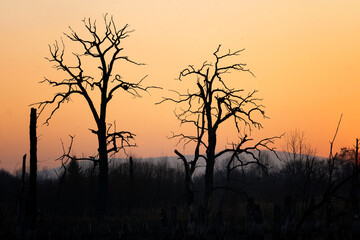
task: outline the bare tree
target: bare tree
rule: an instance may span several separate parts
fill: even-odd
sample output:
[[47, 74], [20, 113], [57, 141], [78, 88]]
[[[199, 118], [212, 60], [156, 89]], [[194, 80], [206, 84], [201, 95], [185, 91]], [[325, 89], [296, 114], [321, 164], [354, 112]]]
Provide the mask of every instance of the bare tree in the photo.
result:
[[304, 131], [300, 131], [296, 129], [291, 131], [290, 131], [285, 134], [285, 148], [284, 150], [287, 154], [285, 161], [301, 161], [305, 160], [308, 156], [314, 156], [316, 153], [316, 149], [313, 148], [308, 140], [308, 139]]
[[[70, 34], [65, 34], [66, 37], [80, 46], [79, 53], [73, 53], [75, 64], [67, 64], [64, 58], [65, 52], [65, 47], [64, 42], [49, 45], [50, 55], [49, 61], [54, 63], [56, 69], [64, 71], [69, 78], [55, 81], [45, 78], [42, 82], [56, 88], [63, 89], [58, 91], [52, 99], [36, 103], [37, 104], [41, 114], [49, 105], [53, 106], [50, 114], [45, 122], [47, 124], [59, 108], [72, 97], [76, 95], [80, 96], [85, 100], [98, 129], [90, 131], [96, 135], [98, 142], [98, 155], [85, 158], [81, 160], [90, 160], [95, 162], [99, 167], [98, 198], [98, 204], [97, 208], [99, 216], [104, 216], [106, 209], [108, 186], [108, 155], [113, 154], [127, 147], [134, 146], [133, 139], [135, 135], [129, 131], [118, 131], [115, 125], [107, 125], [107, 116], [108, 106], [114, 95], [122, 91], [128, 93], [134, 97], [141, 97], [140, 92], [147, 92], [149, 88], [155, 88], [152, 86], [145, 87], [141, 84], [144, 78], [137, 82], [127, 82], [119, 74], [115, 72], [115, 67], [117, 63], [123, 61], [137, 65], [144, 65], [130, 59], [129, 57], [123, 54], [123, 49], [122, 44], [124, 39], [128, 38], [133, 30], [129, 30], [129, 24], [118, 29], [112, 17], [109, 19], [106, 14], [104, 17], [104, 31], [98, 29], [95, 21], [88, 19], [83, 20], [85, 31], [88, 35], [82, 37], [70, 27]], [[93, 72], [100, 71], [100, 77], [95, 77], [89, 75], [84, 66], [85, 60], [90, 59], [97, 62], [97, 66]]]
[[316, 150], [311, 145], [304, 131], [300, 131], [296, 129], [297, 130], [290, 131], [285, 134], [285, 147], [284, 151], [285, 153], [282, 158], [283, 162], [282, 173], [290, 177], [296, 177], [300, 181], [296, 184], [302, 184], [304, 179], [305, 178], [314, 173], [317, 163], [315, 155], [316, 155]]
[[304, 131], [300, 131], [296, 129], [286, 133], [285, 138], [285, 146], [283, 158], [283, 165], [280, 172], [287, 180], [286, 184], [291, 193], [291, 197], [297, 202], [298, 209], [303, 212], [311, 206], [312, 206], [314, 198], [318, 196], [323, 183], [326, 177], [325, 162], [316, 157], [316, 150], [313, 148]]
[[228, 122], [233, 121], [237, 133], [241, 132], [243, 126], [251, 132], [251, 128], [262, 129], [262, 124], [256, 119], [260, 116], [265, 118], [264, 107], [261, 103], [261, 99], [256, 96], [257, 90], [248, 93], [244, 93], [244, 89], [231, 88], [229, 82], [225, 80], [226, 73], [235, 72], [246, 72], [252, 74], [250, 70], [246, 68], [246, 64], [242, 63], [229, 64], [233, 57], [239, 56], [244, 49], [236, 51], [229, 51], [225, 53], [220, 53], [221, 46], [220, 44], [213, 54], [215, 59], [214, 63], [204, 62], [200, 68], [196, 68], [192, 65], [181, 71], [178, 79], [182, 81], [189, 78], [195, 80], [196, 90], [183, 93], [174, 91], [178, 97], [172, 97], [164, 98], [160, 103], [168, 101], [178, 103], [179, 107], [175, 112], [177, 118], [183, 124], [191, 124], [195, 129], [195, 135], [179, 134], [174, 134], [171, 138], [178, 138], [179, 142], [190, 143], [194, 143], [194, 155], [191, 160], [187, 159], [184, 155], [177, 150], [174, 151], [183, 161], [186, 172], [186, 183], [188, 194], [188, 202], [193, 202], [192, 182], [191, 178], [200, 159], [204, 159], [206, 163], [205, 172], [205, 180], [204, 205], [206, 210], [208, 208], [214, 188], [213, 178], [215, 161], [227, 154], [237, 155], [244, 152], [250, 153], [253, 150], [263, 147], [272, 142], [273, 138], [265, 139], [252, 146], [243, 146], [249, 140], [246, 135], [240, 139], [240, 143], [218, 151], [217, 146], [218, 137], [221, 132], [218, 128]]

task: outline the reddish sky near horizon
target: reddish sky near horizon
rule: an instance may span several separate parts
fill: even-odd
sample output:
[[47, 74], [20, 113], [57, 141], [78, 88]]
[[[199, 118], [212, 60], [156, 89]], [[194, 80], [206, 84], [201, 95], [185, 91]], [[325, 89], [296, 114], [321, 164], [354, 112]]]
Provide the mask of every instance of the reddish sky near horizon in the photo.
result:
[[[180, 132], [179, 124], [173, 114], [174, 104], [153, 105], [171, 89], [190, 88], [189, 82], [180, 84], [174, 80], [182, 69], [191, 64], [198, 66], [205, 60], [212, 61], [211, 55], [220, 43], [224, 49], [246, 49], [238, 59], [251, 69], [257, 78], [244, 74], [229, 75], [230, 80], [236, 82], [236, 86], [251, 91], [257, 88], [270, 118], [262, 121], [264, 129], [254, 132], [254, 138], [273, 136], [296, 129], [303, 131], [319, 156], [328, 156], [329, 142], [333, 137], [340, 116], [343, 112], [343, 118], [335, 144], [335, 152], [343, 146], [352, 146], [360, 132], [360, 116], [358, 112], [360, 81], [360, 30], [360, 2], [355, 0], [344, 1], [324, 0], [312, 1], [264, 0], [250, 1], [236, 0], [222, 1], [218, 0], [178, 1], [173, 0], [143, 1], [48, 1], [43, 0], [31, 1], [1, 1], [0, 6], [0, 70], [1, 74], [0, 89], [0, 167], [12, 172], [19, 167], [23, 155], [29, 151], [29, 140], [28, 133], [30, 109], [29, 104], [49, 98], [53, 95], [54, 89], [39, 83], [45, 77], [56, 80], [62, 77], [44, 57], [49, 56], [48, 45], [63, 37], [62, 32], [69, 32], [68, 25], [81, 32], [83, 27], [81, 20], [86, 17], [96, 19], [100, 25], [104, 13], [109, 13], [120, 27], [127, 23], [135, 30], [124, 43], [126, 54], [147, 65], [134, 68], [119, 64], [117, 71], [131, 79], [138, 79], [147, 74], [146, 84], [164, 87], [163, 91], [156, 90], [140, 99], [133, 99], [128, 96], [119, 96], [110, 107], [109, 122], [116, 120], [118, 128], [132, 131], [137, 134], [136, 142], [138, 147], [128, 151], [138, 157], [154, 157], [172, 155], [177, 141], [167, 140], [172, 131]], [[77, 156], [96, 153], [96, 138], [88, 131], [94, 124], [89, 111], [83, 100], [76, 98], [56, 113], [49, 126], [43, 126], [44, 116], [40, 117], [38, 129], [39, 141], [39, 168], [59, 166], [54, 160], [62, 153], [61, 138], [66, 146], [69, 141], [68, 135], [76, 135], [74, 152]], [[219, 143], [220, 147], [233, 140], [233, 129], [224, 127]], [[64, 38], [68, 55], [80, 48]], [[283, 150], [283, 141], [277, 143], [277, 150]], [[186, 154], [191, 154], [190, 149], [185, 149]]]

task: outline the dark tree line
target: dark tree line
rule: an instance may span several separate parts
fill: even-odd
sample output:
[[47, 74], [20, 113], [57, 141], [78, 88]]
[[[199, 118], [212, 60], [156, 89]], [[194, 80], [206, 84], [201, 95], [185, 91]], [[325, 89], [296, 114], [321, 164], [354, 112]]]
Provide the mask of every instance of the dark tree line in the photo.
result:
[[[230, 192], [225, 188], [217, 188], [213, 193], [212, 206], [221, 206], [221, 215], [217, 211], [209, 213], [208, 221], [203, 234], [212, 234], [212, 227], [216, 228], [226, 223], [228, 227], [222, 234], [240, 234], [235, 226], [239, 227], [243, 234], [256, 234], [248, 229], [249, 223], [265, 231], [270, 231], [269, 235], [276, 232], [271, 226], [276, 223], [273, 215], [280, 209], [278, 225], [284, 229], [279, 234], [289, 240], [295, 233], [299, 235], [307, 231], [325, 236], [327, 231], [336, 230], [336, 234], [351, 235], [353, 231], [347, 223], [357, 219], [359, 199], [357, 194], [357, 205], [352, 202], [352, 173], [348, 168], [354, 169], [354, 158], [343, 157], [348, 151], [344, 149], [338, 154], [333, 183], [329, 189], [328, 180], [329, 173], [326, 159], [318, 159], [312, 156], [307, 156], [302, 160], [304, 167], [294, 175], [290, 165], [299, 163], [290, 160], [281, 164], [268, 152], [261, 152], [260, 162], [273, 170], [265, 172], [259, 165], [250, 165], [235, 169], [228, 183], [226, 167], [218, 167], [214, 174], [214, 186], [229, 186]], [[138, 227], [142, 224], [148, 224], [148, 231], [161, 233], [160, 229], [162, 212], [165, 211], [170, 222], [171, 208], [177, 209], [177, 221], [182, 227], [182, 234], [188, 234], [187, 199], [184, 182], [184, 173], [182, 168], [170, 167], [168, 160], [156, 162], [133, 159], [132, 174], [130, 170], [130, 162], [126, 160], [112, 164], [109, 169], [109, 211], [107, 215], [111, 234], [118, 228], [123, 229], [124, 224]], [[93, 171], [93, 167], [73, 160], [63, 169], [58, 169], [58, 177], [50, 177], [39, 173], [38, 184], [38, 227], [44, 231], [51, 231], [60, 235], [62, 231], [72, 231], [72, 225], [86, 227], [98, 217], [93, 205], [96, 201], [96, 180], [98, 173]], [[17, 197], [21, 190], [21, 174], [12, 175], [2, 170], [0, 174], [0, 222], [1, 236], [16, 236], [15, 228], [18, 217], [18, 207]], [[201, 221], [202, 194], [195, 194], [194, 216], [195, 224], [195, 235]], [[203, 182], [205, 171], [195, 174], [193, 181], [193, 192], [198, 193], [205, 193]], [[243, 154], [242, 161], [252, 161]], [[313, 165], [305, 167], [310, 160]], [[61, 229], [56, 228], [59, 224], [63, 224]]]

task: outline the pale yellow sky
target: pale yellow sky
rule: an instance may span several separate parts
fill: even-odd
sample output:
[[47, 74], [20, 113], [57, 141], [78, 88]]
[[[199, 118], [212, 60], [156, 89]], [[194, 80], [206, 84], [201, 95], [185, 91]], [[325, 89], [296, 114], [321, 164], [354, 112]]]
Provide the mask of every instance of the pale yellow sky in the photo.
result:
[[[129, 23], [135, 31], [124, 43], [126, 53], [134, 59], [148, 64], [137, 68], [119, 64], [119, 73], [131, 79], [138, 79], [147, 74], [146, 83], [162, 86], [165, 91], [153, 91], [151, 96], [133, 100], [127, 96], [119, 96], [111, 106], [110, 121], [117, 119], [117, 127], [136, 132], [139, 147], [131, 150], [132, 154], [142, 157], [152, 157], [172, 155], [176, 141], [170, 141], [165, 137], [171, 135], [171, 131], [180, 132], [179, 125], [173, 114], [174, 104], [154, 105], [169, 89], [190, 88], [186, 83], [180, 84], [174, 80], [182, 69], [189, 64], [198, 66], [205, 60], [211, 60], [211, 54], [220, 43], [226, 49], [247, 49], [238, 60], [247, 63], [257, 78], [244, 74], [228, 75], [235, 86], [249, 90], [258, 89], [266, 107], [266, 114], [271, 118], [263, 121], [264, 130], [254, 133], [256, 137], [274, 136], [293, 129], [304, 130], [320, 156], [328, 155], [329, 141], [333, 136], [340, 114], [344, 114], [335, 148], [353, 145], [360, 132], [358, 108], [358, 94], [360, 87], [360, 30], [360, 1], [304, 1], [241, 1], [237, 0], [225, 1], [204, 0], [194, 1], [72, 1], [21, 1], [0, 2], [0, 70], [1, 74], [0, 87], [0, 167], [12, 171], [19, 166], [22, 155], [29, 150], [28, 131], [30, 109], [28, 105], [52, 96], [54, 89], [37, 83], [45, 77], [58, 80], [61, 76], [44, 58], [48, 55], [48, 45], [59, 39], [69, 26], [81, 31], [82, 25], [81, 20], [87, 16], [97, 20], [100, 25], [104, 12], [112, 15], [119, 26]], [[94, 125], [88, 110], [81, 99], [74, 99], [73, 103], [67, 104], [57, 113], [49, 126], [38, 126], [40, 168], [55, 166], [54, 159], [62, 153], [60, 139], [67, 143], [69, 134], [76, 135], [74, 150], [77, 155], [95, 153], [97, 140], [87, 130]], [[224, 128], [219, 145], [223, 145], [235, 137], [231, 128]], [[77, 50], [76, 46], [65, 40], [69, 50]], [[282, 150], [282, 143], [278, 142], [278, 149]], [[186, 154], [192, 154], [188, 148]]]

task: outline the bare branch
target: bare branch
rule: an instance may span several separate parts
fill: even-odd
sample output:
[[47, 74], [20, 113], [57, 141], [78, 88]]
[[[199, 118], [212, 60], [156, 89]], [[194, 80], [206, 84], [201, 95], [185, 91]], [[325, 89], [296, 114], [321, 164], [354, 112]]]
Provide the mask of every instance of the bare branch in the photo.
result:
[[336, 130], [332, 141], [330, 141], [330, 153], [329, 158], [333, 158], [332, 149], [333, 149], [333, 145], [335, 141], [335, 139], [337, 135], [341, 122], [343, 114], [341, 114]]

